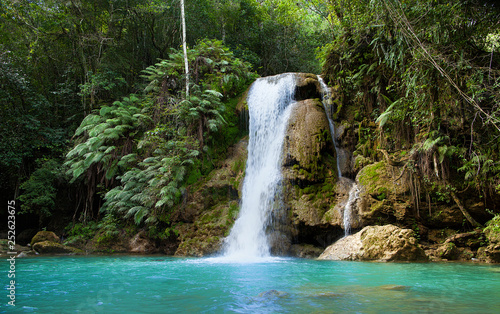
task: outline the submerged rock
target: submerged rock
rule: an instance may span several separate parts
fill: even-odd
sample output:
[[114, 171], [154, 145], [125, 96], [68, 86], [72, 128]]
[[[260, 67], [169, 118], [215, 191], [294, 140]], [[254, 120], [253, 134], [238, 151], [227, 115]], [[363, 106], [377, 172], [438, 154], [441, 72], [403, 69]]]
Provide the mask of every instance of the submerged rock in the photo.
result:
[[274, 289], [267, 291], [263, 292], [258, 295], [259, 298], [271, 299], [276, 298], [280, 298], [287, 297], [288, 295], [288, 293], [283, 291], [280, 291]]
[[332, 260], [352, 260], [367, 261], [371, 260], [386, 261], [414, 261], [427, 260], [425, 253], [418, 245], [412, 229], [402, 229], [393, 225], [386, 225], [384, 226], [369, 226], [364, 228], [359, 232], [353, 235], [343, 238], [330, 246], [320, 255], [319, 259]]
[[49, 241], [53, 242], [60, 243], [60, 239], [54, 232], [50, 231], [40, 231], [32, 238], [31, 243], [31, 247], [33, 247], [36, 243], [45, 241]]
[[411, 287], [410, 286], [400, 285], [384, 285], [379, 287], [384, 290], [397, 291], [406, 291], [410, 290]]

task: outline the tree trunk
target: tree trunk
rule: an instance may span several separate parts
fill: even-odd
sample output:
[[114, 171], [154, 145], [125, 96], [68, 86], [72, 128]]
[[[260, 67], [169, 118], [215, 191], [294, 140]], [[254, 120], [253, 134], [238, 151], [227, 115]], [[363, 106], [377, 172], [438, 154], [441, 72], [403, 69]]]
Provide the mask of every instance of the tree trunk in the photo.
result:
[[465, 217], [473, 227], [482, 227], [481, 224], [478, 223], [468, 212], [463, 206], [460, 201], [456, 195], [453, 191], [451, 191], [451, 195], [455, 202], [458, 206], [461, 211]]
[[184, 58], [185, 67], [186, 83], [186, 98], [190, 97], [189, 96], [189, 71], [187, 54], [186, 35], [185, 15], [184, 4], [184, 0], [180, 0], [181, 9], [181, 13], [182, 33], [182, 42]]

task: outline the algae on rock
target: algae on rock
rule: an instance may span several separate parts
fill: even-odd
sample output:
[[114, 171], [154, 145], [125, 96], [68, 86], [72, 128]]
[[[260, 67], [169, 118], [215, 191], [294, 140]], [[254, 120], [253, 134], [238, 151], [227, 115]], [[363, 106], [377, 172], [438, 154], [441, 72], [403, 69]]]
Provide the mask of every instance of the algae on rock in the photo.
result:
[[203, 180], [187, 188], [190, 192], [184, 204], [178, 208], [173, 218], [177, 223], [175, 228], [180, 242], [175, 252], [177, 256], [201, 256], [213, 254], [221, 250], [224, 240], [237, 217], [239, 209], [239, 202], [244, 175], [247, 152], [248, 139], [244, 138], [231, 148], [228, 155], [219, 168], [214, 170]]

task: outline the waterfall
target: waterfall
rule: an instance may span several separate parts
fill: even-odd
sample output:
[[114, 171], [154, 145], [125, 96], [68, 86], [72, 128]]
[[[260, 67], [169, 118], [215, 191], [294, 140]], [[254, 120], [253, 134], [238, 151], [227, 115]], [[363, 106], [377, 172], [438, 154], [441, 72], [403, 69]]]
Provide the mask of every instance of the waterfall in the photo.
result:
[[270, 249], [266, 233], [266, 229], [271, 221], [269, 217], [274, 205], [279, 207], [281, 199], [281, 187], [282, 178], [281, 169], [283, 144], [291, 106], [288, 106], [293, 102], [295, 87], [295, 74], [288, 73], [277, 76], [262, 78], [255, 81], [250, 88], [247, 100], [249, 115], [249, 134], [248, 155], [243, 185], [239, 216], [225, 242], [224, 257], [241, 261], [270, 256]]
[[[335, 136], [335, 130], [334, 123], [332, 117], [333, 110], [331, 97], [332, 97], [330, 90], [326, 84], [320, 76], [318, 76], [318, 81], [320, 82], [322, 93], [322, 101], [327, 117], [329, 124], [330, 131], [332, 138], [333, 143], [335, 148], [337, 161], [337, 167], [338, 175], [339, 179], [343, 177], [341, 172], [339, 148], [336, 141]], [[349, 236], [351, 229], [352, 207], [359, 196], [359, 188], [355, 182], [345, 177], [345, 180], [348, 180], [351, 185], [348, 199], [344, 207], [343, 214], [344, 236]]]
[[332, 96], [330, 90], [326, 84], [320, 76], [317, 76], [319, 82], [321, 86], [322, 96], [322, 102], [328, 121], [333, 144], [335, 148], [337, 161], [337, 165], [338, 177], [341, 178], [342, 174], [340, 167], [339, 152], [338, 146], [335, 139], [335, 129], [334, 124], [332, 118], [333, 110], [331, 98]]

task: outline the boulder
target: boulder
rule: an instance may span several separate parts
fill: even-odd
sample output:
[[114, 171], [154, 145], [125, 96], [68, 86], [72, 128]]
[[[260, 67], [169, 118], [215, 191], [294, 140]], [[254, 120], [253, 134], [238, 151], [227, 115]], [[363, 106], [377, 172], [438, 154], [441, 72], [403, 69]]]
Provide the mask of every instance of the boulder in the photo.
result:
[[455, 260], [459, 259], [461, 252], [453, 242], [447, 242], [438, 247], [435, 253], [438, 257], [443, 259], [450, 260]]
[[367, 226], [357, 233], [353, 235], [343, 238], [330, 246], [320, 255], [319, 259], [332, 260], [352, 260], [367, 261], [371, 260], [386, 261], [413, 261], [428, 260], [423, 250], [417, 243], [413, 230], [409, 229], [402, 229], [393, 225], [386, 225], [384, 226]]
[[33, 250], [41, 254], [85, 254], [82, 250], [68, 246], [63, 245], [59, 243], [50, 241], [42, 241], [40, 242], [36, 242], [33, 246]]
[[60, 243], [60, 239], [54, 232], [50, 231], [40, 231], [32, 238], [31, 243], [31, 247], [33, 247], [36, 243], [45, 241], [49, 241], [53, 242]]
[[16, 258], [23, 258], [27, 257], [34, 256], [38, 255], [38, 253], [32, 250], [27, 250], [29, 251], [23, 251], [18, 254], [17, 254]]
[[489, 246], [479, 248], [477, 252], [477, 256], [479, 260], [489, 263], [500, 263], [500, 243], [492, 243], [488, 245]]

